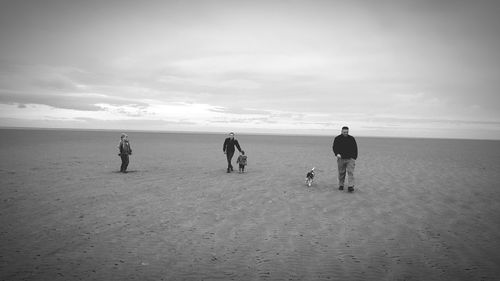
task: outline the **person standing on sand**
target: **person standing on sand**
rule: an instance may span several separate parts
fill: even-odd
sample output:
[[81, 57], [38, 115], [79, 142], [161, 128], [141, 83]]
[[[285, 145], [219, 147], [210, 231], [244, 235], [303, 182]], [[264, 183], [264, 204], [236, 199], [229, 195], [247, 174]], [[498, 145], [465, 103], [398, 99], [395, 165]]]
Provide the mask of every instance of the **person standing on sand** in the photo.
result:
[[122, 163], [121, 164], [120, 172], [125, 173], [127, 173], [127, 169], [129, 162], [129, 157], [132, 153], [132, 151], [128, 137], [125, 133], [122, 133], [120, 142], [118, 146], [119, 152], [119, 154], [118, 154], [121, 158]]
[[229, 173], [233, 171], [233, 167], [231, 163], [231, 161], [235, 151], [235, 145], [239, 152], [242, 152], [241, 148], [238, 141], [234, 138], [235, 135], [232, 131], [229, 135], [229, 137], [225, 139], [223, 146], [223, 151], [225, 155], [226, 153], [227, 162], [228, 164], [227, 173]]
[[240, 156], [238, 158], [236, 163], [239, 164], [239, 173], [244, 173], [245, 167], [247, 164], [247, 156], [246, 156], [244, 151], [242, 149]]
[[344, 185], [346, 173], [347, 171], [348, 179], [348, 192], [353, 192], [355, 182], [353, 173], [354, 173], [355, 164], [358, 154], [358, 150], [356, 141], [354, 137], [349, 134], [349, 128], [345, 126], [342, 129], [342, 134], [335, 137], [332, 148], [334, 153], [337, 158], [338, 172], [339, 190], [344, 190]]

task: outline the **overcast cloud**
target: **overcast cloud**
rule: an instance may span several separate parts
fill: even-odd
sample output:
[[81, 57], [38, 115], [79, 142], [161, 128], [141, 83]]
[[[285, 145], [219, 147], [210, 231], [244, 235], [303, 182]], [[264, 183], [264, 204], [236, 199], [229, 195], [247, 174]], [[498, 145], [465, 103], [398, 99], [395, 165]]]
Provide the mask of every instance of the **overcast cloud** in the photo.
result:
[[29, 1], [0, 1], [0, 126], [57, 127], [73, 128], [259, 132], [337, 134], [341, 126], [348, 125], [354, 135], [420, 137], [500, 138], [500, 22], [498, 1], [205, 1], [96, 1], [35, 0]]

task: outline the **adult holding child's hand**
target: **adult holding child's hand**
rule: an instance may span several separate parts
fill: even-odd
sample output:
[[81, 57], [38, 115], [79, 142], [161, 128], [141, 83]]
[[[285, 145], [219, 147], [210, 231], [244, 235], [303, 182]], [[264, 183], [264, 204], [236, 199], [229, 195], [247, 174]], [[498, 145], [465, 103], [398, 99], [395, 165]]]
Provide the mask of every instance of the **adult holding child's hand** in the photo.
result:
[[235, 150], [235, 146], [237, 148], [239, 152], [243, 152], [240, 146], [238, 141], [235, 139], [235, 135], [232, 131], [230, 134], [229, 132], [229, 137], [225, 139], [223, 146], [223, 151], [225, 155], [226, 153], [227, 162], [228, 164], [227, 173], [229, 173], [233, 171], [233, 167], [231, 163]]

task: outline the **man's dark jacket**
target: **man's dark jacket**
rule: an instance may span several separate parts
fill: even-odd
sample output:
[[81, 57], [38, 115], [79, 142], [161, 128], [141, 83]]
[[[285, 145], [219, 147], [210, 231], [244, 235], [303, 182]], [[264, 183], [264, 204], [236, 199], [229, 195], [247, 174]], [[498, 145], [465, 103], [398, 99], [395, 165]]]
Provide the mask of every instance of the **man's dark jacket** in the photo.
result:
[[335, 138], [333, 143], [333, 147], [332, 147], [335, 154], [336, 155], [340, 154], [342, 159], [357, 159], [358, 155], [358, 151], [357, 144], [355, 140], [355, 138], [350, 135], [345, 136], [341, 135], [340, 135]]
[[223, 151], [226, 152], [231, 153], [235, 151], [235, 146], [237, 147], [238, 151], [242, 152], [239, 144], [237, 140], [233, 138], [226, 138], [223, 145]]

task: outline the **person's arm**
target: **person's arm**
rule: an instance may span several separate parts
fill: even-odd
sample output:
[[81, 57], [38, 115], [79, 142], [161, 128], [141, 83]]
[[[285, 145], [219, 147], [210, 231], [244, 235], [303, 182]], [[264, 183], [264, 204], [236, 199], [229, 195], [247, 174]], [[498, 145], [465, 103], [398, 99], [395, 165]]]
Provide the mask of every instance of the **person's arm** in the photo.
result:
[[356, 160], [358, 156], [358, 150], [357, 143], [354, 137], [352, 138], [353, 142], [353, 158]]
[[338, 149], [339, 143], [338, 145], [339, 140], [337, 136], [334, 140], [333, 144], [332, 149], [336, 157], [338, 157], [339, 154], [340, 156], [340, 151], [338, 151]]
[[223, 150], [224, 154], [226, 152], [227, 142], [228, 144], [228, 139], [226, 138], [223, 144]]
[[235, 139], [235, 144], [239, 152], [241, 153], [241, 151], [242, 151], [238, 141], [236, 140]]

